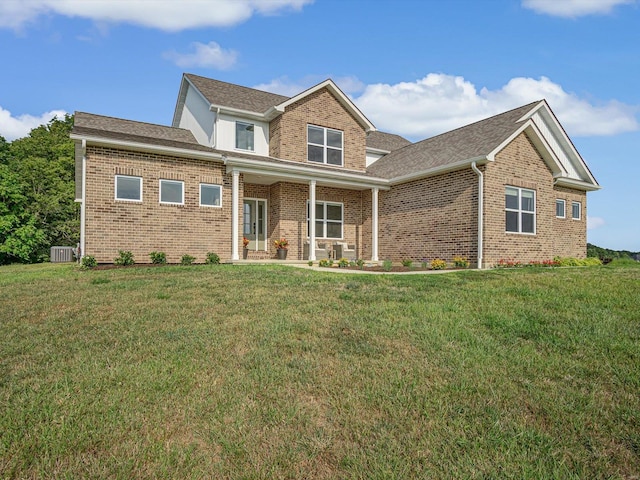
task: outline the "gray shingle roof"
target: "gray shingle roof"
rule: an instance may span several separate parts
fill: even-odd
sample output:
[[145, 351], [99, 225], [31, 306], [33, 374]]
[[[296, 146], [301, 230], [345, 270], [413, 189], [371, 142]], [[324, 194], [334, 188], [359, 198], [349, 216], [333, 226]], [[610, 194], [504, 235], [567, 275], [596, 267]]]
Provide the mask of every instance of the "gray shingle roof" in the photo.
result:
[[208, 102], [212, 104], [227, 107], [259, 113], [265, 113], [269, 108], [284, 102], [290, 98], [288, 97], [267, 92], [220, 81], [186, 73], [184, 75], [205, 97]]
[[388, 133], [379, 131], [372, 131], [367, 134], [366, 143], [367, 147], [381, 150], [392, 151], [410, 144], [410, 141], [398, 135]]
[[521, 117], [534, 108], [539, 102], [534, 102], [529, 104], [428, 139], [408, 145], [392, 152], [374, 163], [368, 168], [368, 172], [380, 177], [390, 179], [425, 171], [475, 158], [486, 156], [490, 153], [519, 128], [521, 124], [517, 122]]

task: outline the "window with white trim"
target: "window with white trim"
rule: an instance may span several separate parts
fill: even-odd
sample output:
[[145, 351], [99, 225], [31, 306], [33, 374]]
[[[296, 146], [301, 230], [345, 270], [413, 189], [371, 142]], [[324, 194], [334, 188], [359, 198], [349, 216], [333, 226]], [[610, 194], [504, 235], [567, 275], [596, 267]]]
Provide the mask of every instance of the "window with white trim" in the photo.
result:
[[559, 218], [565, 218], [566, 214], [566, 205], [565, 200], [561, 199], [556, 199], [556, 217]]
[[168, 180], [160, 179], [160, 203], [166, 204], [183, 205], [184, 203], [184, 181]]
[[506, 232], [528, 234], [535, 234], [535, 191], [523, 188], [507, 186], [505, 190], [506, 231]]
[[581, 203], [579, 202], [572, 202], [572, 219], [575, 220], [580, 220], [581, 218]]
[[200, 183], [200, 206], [213, 207], [222, 207], [222, 186], [213, 184], [208, 184]]
[[132, 176], [116, 175], [115, 178], [115, 200], [141, 202], [142, 200], [142, 177]]
[[[339, 203], [325, 202], [316, 202], [316, 238], [339, 239], [343, 239], [343, 204]], [[309, 208], [310, 202], [307, 200], [307, 236], [309, 236], [310, 224], [310, 213]]]
[[236, 138], [235, 145], [236, 149], [239, 149], [253, 151], [254, 149], [254, 124], [244, 122], [236, 121]]
[[338, 130], [311, 125], [307, 125], [308, 161], [312, 162], [338, 166], [343, 166], [343, 132]]

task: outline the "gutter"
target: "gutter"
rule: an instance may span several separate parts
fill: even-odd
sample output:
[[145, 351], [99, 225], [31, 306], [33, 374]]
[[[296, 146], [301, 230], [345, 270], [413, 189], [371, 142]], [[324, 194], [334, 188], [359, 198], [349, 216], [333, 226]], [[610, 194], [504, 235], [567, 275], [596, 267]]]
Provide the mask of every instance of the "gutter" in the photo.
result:
[[477, 167], [476, 161], [472, 161], [471, 166], [472, 170], [478, 175], [478, 222], [477, 257], [477, 264], [478, 269], [482, 269], [483, 261], [483, 173]]

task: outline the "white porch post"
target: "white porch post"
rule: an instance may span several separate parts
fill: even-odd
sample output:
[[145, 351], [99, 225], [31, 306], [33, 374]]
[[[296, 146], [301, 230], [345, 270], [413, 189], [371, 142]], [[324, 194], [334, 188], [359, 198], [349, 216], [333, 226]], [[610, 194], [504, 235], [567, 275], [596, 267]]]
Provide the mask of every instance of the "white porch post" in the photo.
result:
[[378, 261], [378, 221], [378, 196], [379, 190], [377, 186], [372, 189], [372, 261]]
[[239, 172], [234, 170], [232, 173], [232, 214], [231, 216], [232, 252], [231, 260], [239, 260], [239, 256], [238, 245], [239, 247], [238, 236], [239, 200]]
[[316, 180], [311, 180], [309, 183], [309, 256], [308, 260], [312, 261], [316, 261], [315, 252], [316, 228], [316, 210], [315, 206], [316, 202]]

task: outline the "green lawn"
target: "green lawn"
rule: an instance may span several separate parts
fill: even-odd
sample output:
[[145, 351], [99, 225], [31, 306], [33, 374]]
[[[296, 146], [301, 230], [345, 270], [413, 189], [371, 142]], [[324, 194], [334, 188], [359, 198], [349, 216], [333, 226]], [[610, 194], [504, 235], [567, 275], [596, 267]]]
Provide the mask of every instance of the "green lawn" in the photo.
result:
[[486, 478], [637, 478], [640, 473], [640, 267], [615, 263], [604, 267], [467, 271], [441, 275], [392, 276], [336, 274], [276, 266], [204, 266], [82, 271], [71, 265], [0, 266], [0, 478]]

